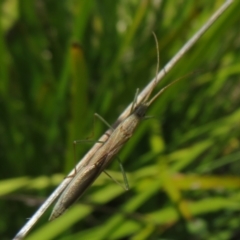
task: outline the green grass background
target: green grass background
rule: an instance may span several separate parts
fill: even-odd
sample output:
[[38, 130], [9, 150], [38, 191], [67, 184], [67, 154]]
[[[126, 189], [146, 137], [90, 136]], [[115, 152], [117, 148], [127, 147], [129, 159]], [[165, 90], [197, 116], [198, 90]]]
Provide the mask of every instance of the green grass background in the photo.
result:
[[[93, 113], [97, 112], [111, 124], [133, 99], [137, 87], [142, 88], [155, 76], [156, 62], [156, 47], [151, 31], [156, 33], [160, 45], [161, 66], [165, 65], [188, 39], [196, 32], [224, 1], [146, 0], [93, 1], [89, 0], [71, 1], [29, 1], [3, 0], [0, 4], [1, 8], [0, 47], [0, 156], [1, 160], [0, 175], [0, 238], [4, 240], [12, 238], [74, 166], [72, 142], [77, 139], [84, 139], [92, 134]], [[133, 240], [150, 239], [198, 239], [223, 240], [240, 238], [240, 108], [240, 51], [239, 16], [240, 2], [236, 1], [204, 36], [161, 82], [162, 86], [192, 71], [198, 71], [167, 90], [153, 105], [147, 113], [155, 118], [143, 122], [134, 135], [121, 152], [120, 156], [129, 179], [130, 189], [127, 193], [103, 174], [77, 203], [58, 220], [48, 223], [50, 208], [32, 230], [27, 239], [38, 240], [58, 239], [62, 240], [79, 239], [129, 239]], [[107, 171], [116, 179], [123, 180], [115, 160]], [[94, 139], [98, 138], [107, 128], [102, 123], [96, 122]], [[78, 160], [89, 148], [88, 143], [77, 147]]]

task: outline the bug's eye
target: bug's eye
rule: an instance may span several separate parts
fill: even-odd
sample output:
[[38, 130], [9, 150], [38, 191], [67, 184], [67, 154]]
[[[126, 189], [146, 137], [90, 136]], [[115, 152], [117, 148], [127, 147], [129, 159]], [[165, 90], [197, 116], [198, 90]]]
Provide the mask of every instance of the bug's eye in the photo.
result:
[[140, 118], [144, 118], [146, 114], [146, 112], [145, 111], [141, 111], [139, 114], [139, 115]]
[[145, 115], [147, 108], [148, 107], [142, 104], [138, 106], [137, 106], [134, 111], [134, 114], [139, 118], [143, 118]]

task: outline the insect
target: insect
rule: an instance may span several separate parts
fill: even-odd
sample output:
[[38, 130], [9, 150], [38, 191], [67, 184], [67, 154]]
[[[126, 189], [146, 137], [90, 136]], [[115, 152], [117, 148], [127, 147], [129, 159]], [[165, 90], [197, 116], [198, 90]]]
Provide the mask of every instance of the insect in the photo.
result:
[[[144, 119], [146, 112], [148, 108], [162, 93], [179, 79], [161, 89], [152, 99], [148, 100], [153, 90], [157, 84], [157, 82], [155, 79], [155, 83], [149, 93], [141, 101], [137, 102], [138, 91], [137, 91], [132, 105], [130, 114], [116, 127], [108, 138], [97, 151], [89, 161], [87, 165], [78, 171], [69, 184], [65, 189], [58, 200], [53, 210], [49, 220], [53, 220], [63, 214], [65, 210], [69, 208], [84, 192], [94, 181], [113, 159], [124, 145], [131, 137], [142, 119]], [[159, 58], [159, 53], [158, 58], [157, 72], [158, 72]], [[157, 45], [157, 39], [154, 33], [154, 37]], [[126, 177], [124, 174], [124, 180]], [[158, 51], [158, 44], [157, 49]]]

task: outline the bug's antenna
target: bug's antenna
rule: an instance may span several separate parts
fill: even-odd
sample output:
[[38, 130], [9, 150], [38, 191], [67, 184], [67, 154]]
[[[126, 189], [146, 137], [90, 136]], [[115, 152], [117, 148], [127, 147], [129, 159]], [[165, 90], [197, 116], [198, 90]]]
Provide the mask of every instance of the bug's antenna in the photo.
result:
[[177, 82], [187, 77], [188, 76], [194, 74], [192, 73], [200, 72], [198, 71], [193, 71], [191, 72], [190, 72], [186, 74], [185, 75], [178, 78], [174, 81], [164, 87], [160, 90], [158, 91], [160, 92], [156, 93], [156, 95], [152, 97], [152, 99], [148, 101], [148, 106], [152, 104], [164, 91]]
[[159, 46], [157, 38], [155, 33], [153, 32], [151, 33], [153, 34], [155, 41], [156, 45], [157, 57], [157, 61], [156, 74], [155, 81], [157, 81], [158, 71], [159, 73], [160, 61]]
[[158, 70], [159, 72], [160, 61], [159, 46], [156, 34], [154, 33], [156, 32], [152, 32], [155, 42], [156, 46], [157, 56], [157, 63], [156, 72], [155, 81], [152, 87], [152, 88], [149, 92], [144, 99], [145, 99], [146, 102], [149, 98], [152, 92], [157, 84]]

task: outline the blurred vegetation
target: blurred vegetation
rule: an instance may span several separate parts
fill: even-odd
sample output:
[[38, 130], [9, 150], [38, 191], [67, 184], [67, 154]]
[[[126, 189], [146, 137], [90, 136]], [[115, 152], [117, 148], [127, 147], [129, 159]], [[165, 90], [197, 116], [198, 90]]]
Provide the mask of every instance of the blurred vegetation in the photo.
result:
[[[87, 0], [73, 1], [28, 1], [4, 0], [1, 3], [0, 52], [0, 154], [1, 160], [0, 179], [0, 239], [11, 239], [75, 165], [72, 144], [73, 140], [86, 138], [92, 134], [93, 112], [101, 114], [109, 123], [113, 123], [121, 112], [132, 101], [137, 87], [143, 88], [155, 75], [156, 63], [156, 49], [152, 32], [156, 33], [160, 44], [161, 66], [165, 65], [188, 39], [199, 29], [224, 1], [150, 0], [91, 1]], [[119, 154], [129, 177], [130, 189], [127, 193], [103, 174], [99, 178], [81, 199], [60, 218], [50, 223], [48, 219], [51, 209], [44, 215], [32, 230], [27, 239], [59, 239], [63, 240], [78, 239], [208, 239], [213, 240], [240, 239], [240, 131], [239, 127], [240, 111], [240, 67], [239, 0], [235, 2], [160, 84], [162, 86], [191, 71], [200, 70], [175, 85], [153, 104], [148, 114], [155, 117], [142, 123], [133, 137]], [[118, 165], [115, 160], [107, 171], [116, 179], [123, 181]], [[107, 129], [98, 121], [95, 126], [95, 140]], [[78, 145], [78, 160], [88, 150], [89, 144]]]

